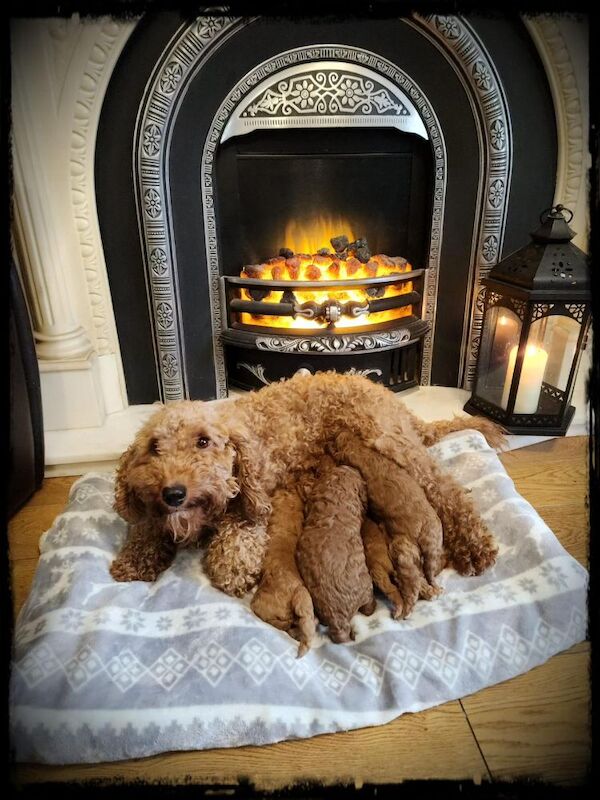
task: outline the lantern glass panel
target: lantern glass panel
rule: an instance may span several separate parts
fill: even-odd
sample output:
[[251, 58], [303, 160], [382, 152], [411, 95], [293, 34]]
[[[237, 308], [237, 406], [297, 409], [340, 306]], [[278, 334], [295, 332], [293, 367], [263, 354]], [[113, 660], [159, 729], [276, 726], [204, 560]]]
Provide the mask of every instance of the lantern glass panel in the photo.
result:
[[480, 397], [506, 410], [508, 396], [504, 390], [506, 385], [510, 386], [515, 364], [510, 362], [510, 354], [513, 348], [518, 346], [522, 324], [520, 319], [512, 310], [502, 306], [495, 306], [487, 309], [481, 343], [478, 364], [478, 375], [475, 393]]
[[577, 355], [577, 345], [581, 329], [580, 325], [574, 318], [558, 315], [544, 316], [531, 324], [528, 340], [528, 344], [538, 348], [548, 356], [542, 378], [541, 393], [538, 411], [545, 414], [560, 413], [562, 403], [573, 363]]

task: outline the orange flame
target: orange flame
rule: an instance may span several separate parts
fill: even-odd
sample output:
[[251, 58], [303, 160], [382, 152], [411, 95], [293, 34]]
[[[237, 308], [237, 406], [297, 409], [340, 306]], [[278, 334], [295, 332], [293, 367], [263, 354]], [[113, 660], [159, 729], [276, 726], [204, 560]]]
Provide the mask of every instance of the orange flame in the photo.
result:
[[300, 222], [296, 220], [292, 220], [287, 223], [284, 236], [284, 246], [296, 253], [316, 254], [321, 249], [326, 248], [331, 251], [330, 240], [342, 231], [347, 235], [350, 241], [355, 241], [356, 237], [349, 222], [340, 216], [326, 215], [319, 215], [307, 222]]

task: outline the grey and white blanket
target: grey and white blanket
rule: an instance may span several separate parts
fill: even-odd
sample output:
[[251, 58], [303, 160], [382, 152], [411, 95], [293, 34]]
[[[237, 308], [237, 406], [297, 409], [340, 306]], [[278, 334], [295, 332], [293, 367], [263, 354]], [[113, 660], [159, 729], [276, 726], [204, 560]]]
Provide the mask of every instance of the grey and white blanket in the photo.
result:
[[67, 508], [41, 540], [41, 556], [31, 593], [17, 620], [10, 694], [12, 740], [17, 760], [62, 764], [127, 759], [168, 751], [262, 744], [385, 723], [406, 712], [415, 712], [471, 693], [529, 670], [585, 638], [587, 571], [565, 551], [532, 507], [517, 492], [498, 458], [477, 431], [449, 435], [430, 452], [463, 485], [471, 489], [474, 502], [501, 545], [497, 565], [479, 577], [462, 578], [448, 568], [439, 577], [445, 593], [431, 602], [420, 601], [408, 620], [394, 622], [384, 599], [372, 617], [355, 617], [356, 641], [336, 646], [321, 634], [306, 657], [296, 660], [296, 642], [251, 614], [248, 601], [230, 598], [212, 587], [202, 571], [200, 550], [180, 550], [174, 563], [155, 583], [115, 583], [107, 571], [126, 534], [126, 524], [112, 511], [113, 475], [90, 473], [73, 484]]

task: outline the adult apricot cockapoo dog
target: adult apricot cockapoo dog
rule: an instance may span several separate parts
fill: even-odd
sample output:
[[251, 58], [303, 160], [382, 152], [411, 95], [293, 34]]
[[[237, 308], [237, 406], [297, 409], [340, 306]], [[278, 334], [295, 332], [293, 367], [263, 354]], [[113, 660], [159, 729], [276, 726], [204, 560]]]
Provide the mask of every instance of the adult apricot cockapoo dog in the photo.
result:
[[205, 567], [214, 585], [230, 595], [242, 596], [260, 579], [272, 495], [279, 487], [317, 467], [328, 445], [343, 430], [357, 435], [369, 447], [396, 462], [418, 482], [442, 522], [447, 560], [462, 574], [478, 574], [495, 562], [497, 551], [493, 538], [476, 512], [467, 492], [449, 475], [443, 472], [425, 449], [451, 431], [474, 428], [482, 432], [494, 448], [504, 441], [500, 428], [484, 418], [471, 417], [427, 424], [413, 415], [391, 391], [362, 377], [322, 373], [312, 376], [297, 376], [228, 402], [209, 404], [198, 401], [183, 401], [160, 408], [143, 427], [118, 464], [115, 509], [130, 525], [127, 541], [110, 568], [116, 580], [153, 580], [171, 563], [177, 542], [195, 542], [206, 527], [214, 529], [206, 550]]

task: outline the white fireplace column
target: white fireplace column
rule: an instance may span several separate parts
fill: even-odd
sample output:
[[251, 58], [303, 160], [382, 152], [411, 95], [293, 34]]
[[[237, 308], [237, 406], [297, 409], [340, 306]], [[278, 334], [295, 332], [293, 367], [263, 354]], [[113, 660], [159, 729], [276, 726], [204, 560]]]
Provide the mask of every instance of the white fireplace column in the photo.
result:
[[127, 403], [111, 301], [97, 223], [93, 178], [95, 138], [99, 113], [112, 68], [134, 24], [105, 20], [84, 22], [75, 17], [69, 19], [14, 20], [11, 27], [12, 101], [12, 132], [15, 246], [30, 312], [40, 370], [45, 431], [101, 427], [108, 413], [121, 410]]

